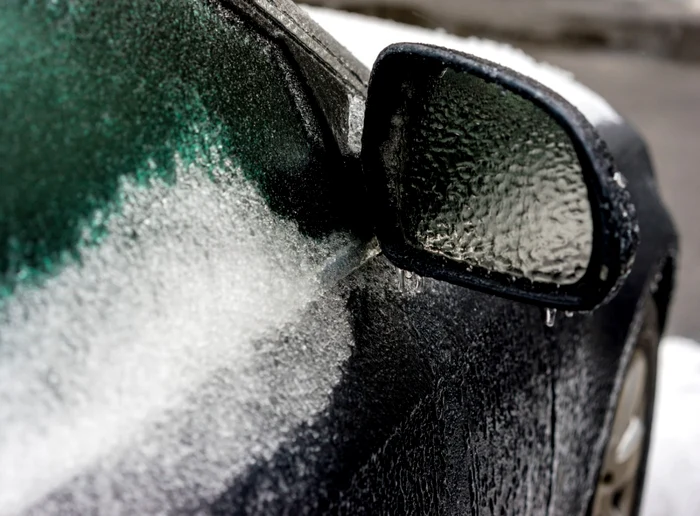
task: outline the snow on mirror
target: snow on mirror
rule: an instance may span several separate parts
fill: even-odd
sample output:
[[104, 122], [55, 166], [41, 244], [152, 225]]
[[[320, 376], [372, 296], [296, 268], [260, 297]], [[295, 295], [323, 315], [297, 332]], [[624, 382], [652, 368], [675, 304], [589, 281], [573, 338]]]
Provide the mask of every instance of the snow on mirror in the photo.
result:
[[405, 238], [415, 246], [466, 265], [541, 282], [566, 285], [578, 282], [586, 273], [593, 247], [593, 228], [590, 204], [581, 166], [572, 140], [553, 117], [536, 104], [492, 81], [470, 74], [447, 68], [437, 78], [425, 84], [427, 93], [413, 98], [421, 98], [420, 105], [407, 107], [413, 116], [404, 118], [403, 134], [410, 152], [406, 157], [399, 202], [400, 216]]

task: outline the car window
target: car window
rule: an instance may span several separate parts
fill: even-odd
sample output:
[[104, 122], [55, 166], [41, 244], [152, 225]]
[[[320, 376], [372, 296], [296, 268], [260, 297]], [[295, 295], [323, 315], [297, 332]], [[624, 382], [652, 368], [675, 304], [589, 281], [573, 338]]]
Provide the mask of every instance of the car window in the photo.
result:
[[221, 160], [232, 160], [244, 177], [258, 185], [266, 199], [287, 217], [295, 214], [274, 196], [284, 197], [288, 178], [303, 178], [306, 170], [322, 162], [325, 150], [314, 118], [291, 65], [279, 48], [239, 16], [198, 0], [135, 0], [128, 2], [55, 1], [5, 4], [0, 17], [0, 119], [0, 284], [0, 292], [7, 297], [19, 282], [40, 279], [77, 255], [80, 247], [100, 243], [109, 214], [120, 209], [119, 187], [127, 179], [147, 187], [154, 180], [173, 182], [177, 162], [202, 162], [213, 171]]

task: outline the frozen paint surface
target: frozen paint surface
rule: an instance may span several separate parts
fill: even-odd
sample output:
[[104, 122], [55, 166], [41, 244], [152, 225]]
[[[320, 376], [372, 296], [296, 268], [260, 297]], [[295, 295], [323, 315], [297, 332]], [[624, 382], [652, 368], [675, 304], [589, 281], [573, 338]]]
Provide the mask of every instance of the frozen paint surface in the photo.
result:
[[462, 51], [505, 66], [536, 80], [555, 91], [575, 106], [595, 125], [607, 122], [615, 122], [621, 119], [610, 105], [600, 96], [575, 80], [571, 73], [547, 64], [538, 62], [533, 58], [520, 50], [505, 44], [477, 38], [462, 38], [448, 34], [351, 13], [306, 6], [307, 10], [312, 18], [346, 47], [362, 62], [370, 69], [381, 51], [390, 44], [402, 42], [416, 42], [436, 45]]

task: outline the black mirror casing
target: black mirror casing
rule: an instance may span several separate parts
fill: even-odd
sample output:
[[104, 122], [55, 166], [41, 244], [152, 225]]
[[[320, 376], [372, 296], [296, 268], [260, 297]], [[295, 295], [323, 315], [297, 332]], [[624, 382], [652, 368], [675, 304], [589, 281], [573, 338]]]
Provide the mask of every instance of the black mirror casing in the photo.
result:
[[[505, 67], [456, 51], [420, 44], [396, 44], [385, 49], [375, 63], [370, 80], [362, 145], [362, 160], [376, 235], [385, 254], [396, 266], [419, 274], [508, 298], [546, 307], [575, 311], [591, 310], [614, 295], [631, 268], [638, 241], [638, 228], [632, 203], [605, 143], [594, 128], [575, 107], [554, 92], [533, 80]], [[505, 273], [484, 267], [470, 266], [445, 256], [438, 255], [418, 246], [407, 237], [401, 213], [412, 207], [401, 206], [401, 195], [407, 161], [412, 149], [401, 128], [405, 117], [417, 116], [414, 107], [421, 100], [414, 98], [430, 90], [425, 85], [445, 74], [446, 69], [467, 74], [498, 85], [532, 103], [549, 115], [567, 134], [573, 145], [582, 170], [591, 210], [593, 237], [590, 259], [582, 277], [572, 284], [547, 283]]]

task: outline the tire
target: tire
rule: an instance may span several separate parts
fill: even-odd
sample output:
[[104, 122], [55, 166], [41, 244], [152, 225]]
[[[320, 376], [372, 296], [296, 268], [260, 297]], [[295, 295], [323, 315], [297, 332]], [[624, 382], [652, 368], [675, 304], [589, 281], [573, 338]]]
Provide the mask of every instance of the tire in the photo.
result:
[[660, 334], [657, 307], [650, 297], [646, 302], [644, 317], [636, 343], [626, 370], [615, 411], [610, 437], [606, 447], [589, 516], [630, 516], [638, 514], [644, 482], [652, 426], [657, 374], [657, 356]]

